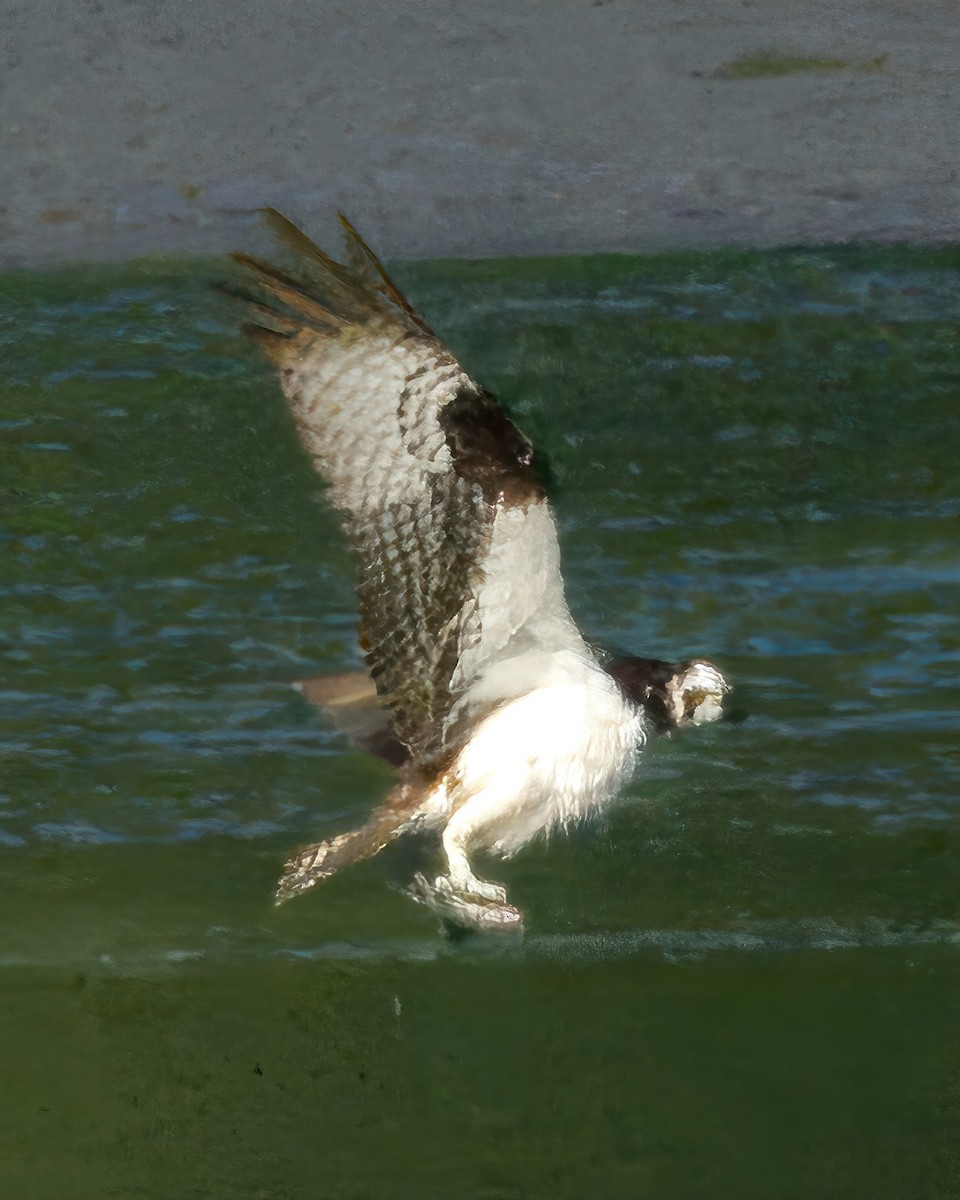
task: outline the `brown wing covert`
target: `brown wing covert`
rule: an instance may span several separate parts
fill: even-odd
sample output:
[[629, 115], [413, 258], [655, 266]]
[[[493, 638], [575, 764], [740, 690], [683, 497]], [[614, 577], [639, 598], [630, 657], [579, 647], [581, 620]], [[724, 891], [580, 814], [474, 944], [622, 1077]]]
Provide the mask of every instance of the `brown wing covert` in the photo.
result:
[[535, 503], [541, 498], [530, 445], [498, 406], [464, 371], [402, 295], [368, 247], [342, 215], [349, 266], [334, 261], [278, 212], [265, 210], [269, 224], [297, 263], [289, 273], [250, 255], [233, 255], [267, 298], [253, 300], [254, 324], [245, 328], [279, 367], [282, 386], [301, 438], [330, 487], [328, 492], [359, 561], [361, 641], [381, 704], [390, 712], [395, 735], [409, 749], [414, 766], [426, 767], [448, 755], [448, 717], [470, 681], [458, 667], [466, 651], [475, 649], [483, 636], [477, 599], [496, 514], [503, 509]]

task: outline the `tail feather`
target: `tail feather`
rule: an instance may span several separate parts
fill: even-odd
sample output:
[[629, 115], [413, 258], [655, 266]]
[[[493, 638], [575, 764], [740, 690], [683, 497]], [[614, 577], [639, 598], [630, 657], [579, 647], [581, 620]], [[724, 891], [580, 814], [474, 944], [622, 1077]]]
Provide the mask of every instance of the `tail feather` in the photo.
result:
[[399, 829], [375, 832], [365, 827], [303, 848], [286, 864], [276, 892], [276, 902], [278, 906], [336, 873], [343, 868], [377, 855], [398, 834]]
[[330, 877], [346, 867], [375, 856], [416, 822], [418, 808], [424, 796], [423, 789], [403, 782], [389, 794], [387, 799], [361, 828], [303, 848], [287, 862], [277, 888], [275, 902], [277, 906]]
[[370, 753], [399, 768], [409, 761], [409, 750], [397, 739], [392, 730], [389, 712], [379, 703], [374, 682], [366, 671], [351, 671], [296, 681], [292, 686], [309, 701], [321, 708], [336, 728], [347, 734], [354, 743]]

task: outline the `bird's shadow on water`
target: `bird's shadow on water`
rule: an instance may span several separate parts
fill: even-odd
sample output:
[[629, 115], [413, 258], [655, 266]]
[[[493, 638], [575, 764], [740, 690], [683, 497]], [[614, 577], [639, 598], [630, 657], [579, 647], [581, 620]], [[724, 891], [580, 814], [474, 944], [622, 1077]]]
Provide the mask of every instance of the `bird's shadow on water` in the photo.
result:
[[441, 921], [441, 935], [443, 939], [443, 948], [448, 954], [473, 958], [508, 958], [521, 959], [526, 957], [526, 936], [522, 929], [481, 931], [466, 929], [443, 917]]

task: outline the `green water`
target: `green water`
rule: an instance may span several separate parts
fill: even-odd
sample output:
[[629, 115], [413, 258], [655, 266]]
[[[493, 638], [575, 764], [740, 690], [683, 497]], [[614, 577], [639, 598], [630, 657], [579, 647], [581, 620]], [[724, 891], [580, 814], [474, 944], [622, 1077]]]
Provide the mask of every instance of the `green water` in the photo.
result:
[[665, 657], [704, 653], [723, 666], [749, 719], [653, 746], [622, 804], [601, 826], [480, 869], [504, 881], [529, 918], [526, 940], [445, 941], [432, 917], [386, 887], [389, 865], [375, 861], [279, 911], [270, 906], [278, 868], [290, 847], [355, 823], [389, 785], [390, 774], [325, 727], [285, 682], [356, 663], [351, 566], [266, 369], [235, 332], [236, 313], [205, 287], [217, 264], [173, 261], [0, 279], [0, 595], [0, 1195], [18, 1200], [393, 1200], [580, 1200], [952, 1200], [958, 1189], [958, 710], [960, 498], [956, 256], [948, 252], [850, 251], [421, 265], [397, 275], [472, 371], [500, 396], [550, 461], [572, 606], [591, 636], [615, 648]]

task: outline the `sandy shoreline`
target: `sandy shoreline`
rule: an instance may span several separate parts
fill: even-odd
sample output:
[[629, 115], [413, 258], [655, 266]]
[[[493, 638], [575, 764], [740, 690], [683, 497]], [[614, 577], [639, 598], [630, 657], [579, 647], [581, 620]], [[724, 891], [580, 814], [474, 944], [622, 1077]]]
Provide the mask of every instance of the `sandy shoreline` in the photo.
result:
[[372, 0], [355, 5], [264, 0], [70, 3], [44, 0], [6, 12], [0, 126], [5, 187], [0, 214], [0, 264], [19, 267], [74, 258], [117, 259], [159, 251], [214, 251], [251, 241], [257, 207], [272, 203], [326, 237], [341, 206], [388, 257], [474, 256], [872, 240], [929, 243], [957, 241], [960, 225], [957, 19], [952, 3], [705, 0], [643, 5], [624, 0], [488, 0], [482, 5]]

